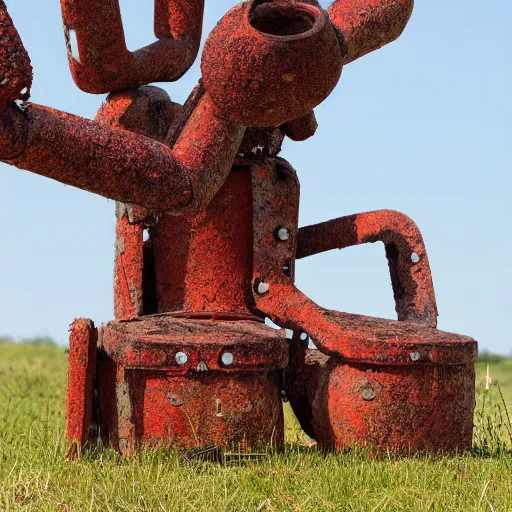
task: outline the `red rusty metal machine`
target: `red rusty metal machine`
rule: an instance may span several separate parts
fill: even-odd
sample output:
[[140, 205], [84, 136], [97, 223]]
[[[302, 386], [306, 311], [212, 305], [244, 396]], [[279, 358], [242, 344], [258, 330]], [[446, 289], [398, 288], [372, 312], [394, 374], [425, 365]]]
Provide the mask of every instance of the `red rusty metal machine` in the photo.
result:
[[[299, 182], [293, 167], [278, 156], [283, 137], [304, 141], [317, 129], [313, 111], [335, 88], [344, 65], [396, 39], [406, 27], [414, 0], [337, 0], [325, 11], [316, 0], [249, 0], [234, 7], [219, 22], [206, 41], [201, 63], [202, 79], [183, 106], [172, 102], [164, 90], [146, 84], [181, 78], [197, 56], [201, 34], [204, 0], [155, 0], [155, 44], [131, 53], [126, 48], [118, 0], [61, 0], [70, 69], [77, 86], [90, 93], [111, 93], [93, 121], [28, 102], [32, 77], [30, 62], [4, 4], [0, 1], [0, 157], [4, 162], [118, 201], [114, 285], [115, 320], [98, 329], [90, 320], [78, 319], [71, 325], [67, 406], [67, 436], [78, 450], [99, 439], [126, 455], [144, 447], [187, 449], [211, 445], [248, 451], [284, 446], [282, 397], [287, 396], [304, 430], [325, 449], [344, 449], [360, 444], [401, 453], [464, 450], [472, 447], [475, 340], [436, 330], [437, 310], [427, 254], [420, 232], [408, 217], [392, 210], [363, 213], [298, 228]], [[389, 265], [398, 321], [380, 319], [322, 309], [294, 286], [294, 261], [326, 250], [382, 241]], [[294, 333], [292, 339], [263, 323], [266, 317]], [[308, 350], [308, 338], [312, 338], [319, 350]]]

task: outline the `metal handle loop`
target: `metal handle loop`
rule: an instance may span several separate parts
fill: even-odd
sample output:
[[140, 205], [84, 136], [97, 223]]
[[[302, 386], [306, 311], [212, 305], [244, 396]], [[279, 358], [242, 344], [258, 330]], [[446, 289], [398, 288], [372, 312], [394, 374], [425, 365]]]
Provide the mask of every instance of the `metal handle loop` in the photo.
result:
[[352, 215], [305, 227], [299, 229], [297, 244], [297, 259], [306, 257], [333, 249], [340, 249], [351, 246], [380, 241], [384, 243], [389, 267], [398, 320], [425, 324], [436, 328], [438, 315], [432, 278], [426, 250], [422, 236], [415, 223], [407, 215], [389, 209]]

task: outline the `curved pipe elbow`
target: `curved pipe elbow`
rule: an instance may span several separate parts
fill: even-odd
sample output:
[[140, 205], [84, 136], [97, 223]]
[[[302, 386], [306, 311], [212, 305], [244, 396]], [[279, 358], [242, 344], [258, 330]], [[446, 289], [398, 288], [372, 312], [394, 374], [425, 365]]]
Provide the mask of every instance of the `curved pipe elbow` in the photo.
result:
[[385, 246], [395, 300], [398, 319], [422, 323], [435, 327], [437, 323], [437, 307], [429, 262], [425, 245], [420, 231], [412, 219], [403, 213], [392, 210], [381, 210], [342, 217], [317, 224], [300, 228], [297, 237], [297, 259], [303, 258], [334, 249], [339, 249], [367, 243], [382, 242]]
[[175, 144], [172, 153], [186, 171], [190, 181], [191, 197], [190, 203], [174, 212], [180, 214], [196, 214], [204, 210], [223, 185], [229, 174], [246, 130], [245, 126], [233, 123], [220, 117], [217, 110], [208, 93], [202, 96]]
[[411, 16], [415, 0], [336, 0], [327, 10], [332, 22], [342, 35], [341, 43], [343, 56], [343, 64], [347, 64], [397, 39], [403, 32]]
[[335, 249], [341, 249], [356, 245], [378, 241], [388, 244], [394, 244], [403, 249], [411, 248], [411, 252], [416, 250], [424, 252], [424, 242], [420, 231], [415, 222], [407, 215], [395, 210], [378, 210], [337, 218], [317, 224], [303, 227], [299, 229], [297, 243], [297, 259], [308, 257], [323, 252]]
[[[0, 123], [0, 158], [15, 166], [81, 189], [123, 202], [139, 205], [158, 211], [166, 211], [177, 214], [187, 214], [199, 211], [207, 205], [224, 183], [230, 171], [246, 128], [218, 117], [209, 97], [204, 95], [187, 123], [173, 149], [141, 135], [118, 129], [110, 129], [102, 124], [36, 105], [31, 104], [26, 112], [19, 112], [14, 105]], [[23, 146], [15, 146], [16, 139], [23, 139]], [[4, 147], [4, 140], [11, 141], [11, 146]]]
[[186, 43], [191, 55], [190, 66], [194, 62], [199, 51], [201, 39], [202, 31], [204, 8], [204, 0], [155, 0], [154, 25], [154, 34], [157, 39], [171, 39]]
[[202, 29], [204, 0], [155, 0], [155, 25], [154, 30], [158, 40], [150, 45], [131, 53], [126, 46], [122, 20], [118, 0], [61, 0], [62, 15], [64, 24], [69, 66], [76, 85], [83, 91], [98, 94], [137, 87], [153, 82], [175, 81], [183, 75], [194, 62], [198, 52]]

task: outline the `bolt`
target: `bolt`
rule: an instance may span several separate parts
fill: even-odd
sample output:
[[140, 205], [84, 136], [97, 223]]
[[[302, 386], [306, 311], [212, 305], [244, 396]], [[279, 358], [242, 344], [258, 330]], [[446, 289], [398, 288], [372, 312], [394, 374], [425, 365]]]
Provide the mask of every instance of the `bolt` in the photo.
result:
[[268, 293], [270, 288], [270, 286], [269, 284], [262, 281], [257, 281], [256, 287], [256, 291], [258, 295], [262, 296]]
[[175, 357], [176, 361], [178, 364], [178, 365], [182, 366], [187, 363], [188, 359], [188, 357], [186, 353], [182, 352], [178, 352]]
[[174, 396], [171, 394], [168, 395], [168, 400], [171, 405], [175, 407], [179, 407], [183, 405], [183, 403], [180, 399], [175, 396]]
[[290, 236], [290, 233], [288, 229], [284, 227], [280, 227], [282, 228], [279, 228], [276, 234], [279, 241], [288, 241]]
[[418, 352], [414, 352], [410, 353], [410, 359], [414, 362], [419, 361], [421, 357], [421, 354]]
[[228, 366], [232, 365], [234, 360], [234, 358], [233, 354], [229, 352], [226, 352], [222, 354], [221, 359], [223, 365]]
[[361, 391], [361, 395], [364, 400], [366, 401], [370, 401], [374, 400], [376, 396], [375, 392], [370, 384], [368, 383]]

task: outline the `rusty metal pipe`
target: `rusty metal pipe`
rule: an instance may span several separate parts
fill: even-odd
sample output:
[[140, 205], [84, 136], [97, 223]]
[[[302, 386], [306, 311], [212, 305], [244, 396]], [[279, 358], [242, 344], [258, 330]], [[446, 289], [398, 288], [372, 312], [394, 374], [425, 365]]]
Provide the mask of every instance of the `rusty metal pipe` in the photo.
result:
[[340, 32], [342, 36], [341, 43], [344, 65], [349, 63], [395, 40], [401, 35], [409, 20], [414, 6], [414, 0], [336, 0], [327, 10], [332, 22]]
[[177, 80], [190, 68], [197, 55], [201, 38], [204, 0], [155, 0], [155, 15], [154, 30], [158, 41], [131, 53], [126, 46], [121, 14], [118, 0], [61, 0], [61, 4], [68, 55], [69, 66], [75, 82], [79, 88], [86, 92], [101, 93], [136, 87], [153, 82]]
[[[148, 256], [144, 249], [143, 235], [144, 229], [150, 227], [151, 213], [144, 208], [116, 203], [116, 234], [114, 274], [114, 313], [116, 319], [128, 320], [142, 315], [149, 309], [148, 300], [144, 293], [148, 283], [144, 282], [144, 271], [149, 268]], [[135, 90], [131, 90], [110, 94], [97, 113], [95, 120], [108, 127], [132, 132], [162, 142], [181, 107], [173, 102], [165, 91], [156, 87], [146, 86]]]
[[[186, 213], [198, 212], [206, 206], [220, 188], [227, 177], [245, 131], [244, 127], [220, 118], [208, 95], [204, 95], [190, 118], [172, 150], [162, 144], [139, 135], [117, 130], [112, 130], [98, 123], [52, 109], [32, 104], [23, 112], [13, 106], [8, 107], [0, 125], [9, 136], [12, 126], [16, 128], [19, 138], [25, 137], [24, 151], [14, 157], [10, 157], [8, 146], [3, 148], [6, 163], [118, 201], [142, 205], [152, 209]], [[0, 131], [0, 140], [4, 140], [4, 133]]]

